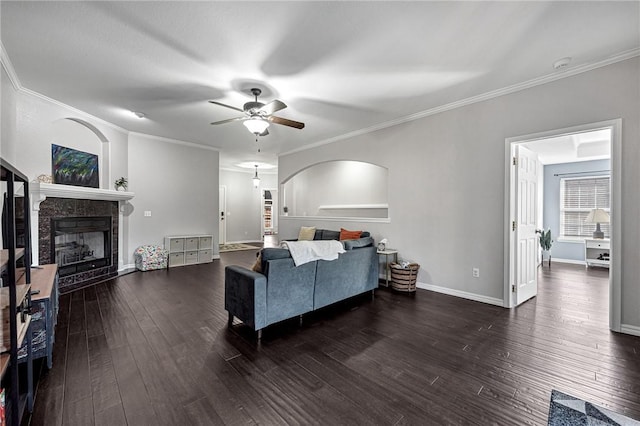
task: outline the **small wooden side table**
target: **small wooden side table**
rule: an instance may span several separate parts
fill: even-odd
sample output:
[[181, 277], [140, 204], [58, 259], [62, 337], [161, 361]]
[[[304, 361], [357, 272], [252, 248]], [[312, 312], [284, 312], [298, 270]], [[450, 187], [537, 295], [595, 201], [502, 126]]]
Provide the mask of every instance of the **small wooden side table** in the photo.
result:
[[389, 265], [390, 265], [389, 259], [390, 255], [392, 258], [392, 262], [398, 262], [398, 251], [391, 249], [386, 249], [384, 250], [378, 250], [377, 253], [379, 255], [383, 255], [385, 259], [385, 280], [383, 285], [388, 288], [390, 284], [390, 269]]

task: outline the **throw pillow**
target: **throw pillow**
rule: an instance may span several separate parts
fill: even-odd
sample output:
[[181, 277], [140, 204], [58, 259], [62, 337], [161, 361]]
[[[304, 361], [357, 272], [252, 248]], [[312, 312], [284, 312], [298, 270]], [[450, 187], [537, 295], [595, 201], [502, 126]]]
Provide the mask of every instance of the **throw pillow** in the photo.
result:
[[300, 230], [298, 238], [299, 241], [312, 241], [314, 238], [316, 230], [316, 227], [306, 227], [302, 226]]
[[341, 228], [340, 235], [340, 241], [345, 240], [356, 239], [360, 238], [362, 231], [350, 231], [343, 228]]
[[255, 262], [253, 266], [252, 265], [252, 270], [259, 273], [262, 273], [262, 257], [261, 252], [259, 252]]

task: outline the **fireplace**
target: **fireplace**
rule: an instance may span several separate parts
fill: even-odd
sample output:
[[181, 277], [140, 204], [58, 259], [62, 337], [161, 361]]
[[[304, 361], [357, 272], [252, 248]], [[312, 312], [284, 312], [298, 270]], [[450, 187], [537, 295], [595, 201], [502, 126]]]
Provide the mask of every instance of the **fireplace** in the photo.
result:
[[[55, 263], [59, 264], [59, 291], [64, 293], [88, 286], [117, 276], [118, 272], [118, 253], [119, 209], [117, 201], [47, 197], [39, 204], [37, 240], [33, 245], [38, 247], [38, 261], [40, 265]], [[60, 187], [65, 185], [54, 185]]]
[[105, 216], [103, 217], [68, 217], [51, 219], [51, 258], [59, 267], [59, 276], [63, 277], [99, 268], [111, 266], [112, 217]]

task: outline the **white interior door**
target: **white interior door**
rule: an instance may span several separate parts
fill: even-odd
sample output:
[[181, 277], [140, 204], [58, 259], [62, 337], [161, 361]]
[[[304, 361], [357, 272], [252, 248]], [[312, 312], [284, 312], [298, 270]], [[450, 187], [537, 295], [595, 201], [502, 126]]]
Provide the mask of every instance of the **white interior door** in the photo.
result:
[[537, 154], [521, 145], [516, 145], [516, 174], [515, 178], [516, 186], [516, 210], [515, 214], [516, 220], [515, 269], [516, 289], [516, 306], [537, 295], [537, 277], [538, 239], [536, 234], [538, 209], [538, 184], [539, 162]]
[[226, 244], [226, 186], [220, 186], [219, 189], [219, 244]]

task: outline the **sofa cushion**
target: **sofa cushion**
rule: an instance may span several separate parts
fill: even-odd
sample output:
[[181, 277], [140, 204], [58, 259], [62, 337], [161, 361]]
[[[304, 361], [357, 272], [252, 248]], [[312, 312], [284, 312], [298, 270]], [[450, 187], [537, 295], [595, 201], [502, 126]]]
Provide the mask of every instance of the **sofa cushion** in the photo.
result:
[[352, 231], [342, 228], [341, 227], [339, 238], [341, 241], [344, 240], [348, 240], [357, 239], [361, 237], [361, 235], [362, 231]]
[[350, 250], [365, 247], [373, 246], [375, 240], [371, 237], [365, 237], [363, 238], [355, 239], [351, 240], [347, 240], [343, 241], [343, 244], [346, 251]]
[[321, 240], [339, 240], [340, 235], [340, 231], [335, 231], [323, 229], [322, 232]]
[[262, 259], [261, 252], [258, 253], [258, 254], [255, 262], [251, 269], [255, 272], [262, 273]]
[[299, 232], [298, 239], [298, 241], [310, 241], [314, 239], [316, 231], [316, 227], [308, 227], [302, 226]]
[[261, 272], [266, 274], [266, 265], [267, 261], [271, 260], [276, 259], [290, 258], [291, 256], [289, 250], [280, 248], [264, 248], [261, 252]]

